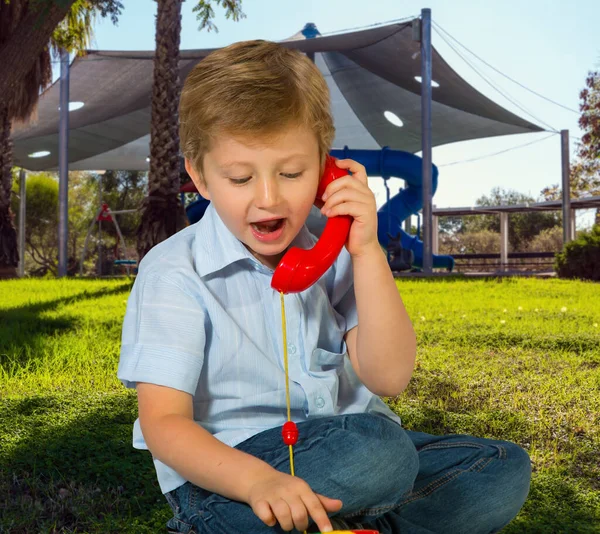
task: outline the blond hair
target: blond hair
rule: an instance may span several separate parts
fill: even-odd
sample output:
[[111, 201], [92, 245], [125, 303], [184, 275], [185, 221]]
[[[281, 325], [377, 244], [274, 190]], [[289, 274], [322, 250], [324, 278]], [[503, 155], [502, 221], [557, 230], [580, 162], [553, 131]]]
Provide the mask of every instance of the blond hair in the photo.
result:
[[290, 126], [305, 126], [316, 135], [322, 164], [332, 145], [335, 130], [331, 113], [328, 87], [321, 73], [311, 60], [300, 52], [269, 41], [254, 40], [235, 43], [211, 53], [194, 67], [184, 82], [180, 102], [180, 139], [182, 152], [197, 171], [202, 171], [203, 157], [210, 148], [212, 139], [218, 135], [226, 135], [266, 139], [275, 136]]

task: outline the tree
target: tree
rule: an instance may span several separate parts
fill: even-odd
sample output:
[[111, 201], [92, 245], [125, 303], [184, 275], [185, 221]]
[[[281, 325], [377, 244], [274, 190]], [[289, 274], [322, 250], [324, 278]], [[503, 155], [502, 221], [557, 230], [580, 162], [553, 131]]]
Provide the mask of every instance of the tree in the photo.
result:
[[[546, 229], [552, 228], [561, 224], [561, 218], [559, 212], [544, 212], [533, 211], [529, 212], [518, 212], [509, 214], [509, 240], [510, 248], [514, 251], [521, 251], [526, 250], [530, 241], [541, 232]], [[500, 233], [500, 217], [496, 214], [491, 215], [476, 215], [460, 218], [450, 218], [450, 222], [446, 220], [444, 229], [462, 234], [488, 231]], [[534, 198], [516, 191], [497, 187], [492, 189], [490, 196], [484, 195], [476, 200], [476, 206], [516, 205], [537, 202]]]
[[[118, 0], [87, 0], [80, 2], [73, 0], [1, 0], [0, 5], [0, 63], [3, 67], [0, 71], [0, 98], [5, 102], [9, 100], [13, 91], [18, 89], [22, 82], [31, 72], [38, 60], [39, 55], [45, 51], [58, 25], [72, 11], [72, 7], [75, 3], [84, 4], [88, 12], [97, 12], [103, 17], [110, 16], [115, 24], [123, 6]], [[73, 41], [75, 44], [78, 40], [68, 37], [65, 42]]]
[[[178, 123], [178, 106], [180, 91], [179, 68], [179, 50], [181, 26], [181, 8], [182, 0], [157, 0], [156, 46], [152, 95], [151, 118], [150, 172], [148, 186], [148, 195], [144, 201], [142, 219], [139, 229], [137, 246], [139, 261], [155, 245], [182, 229], [186, 223], [185, 215], [179, 199], [180, 169]], [[199, 29], [218, 30], [211, 21], [214, 16], [211, 0], [200, 0], [194, 8], [200, 23]], [[222, 5], [226, 11], [226, 17], [236, 21], [245, 16], [241, 11], [241, 0], [214, 0], [217, 5]]]
[[[13, 216], [10, 205], [12, 182], [12, 142], [10, 138], [11, 127], [13, 119], [26, 120], [34, 110], [40, 90], [46, 87], [52, 79], [51, 66], [49, 53], [47, 49], [36, 56], [33, 66], [18, 86], [10, 88], [10, 98], [3, 98], [0, 108], [0, 278], [8, 276], [16, 276], [16, 267], [19, 261], [17, 243], [16, 231], [13, 224]], [[4, 51], [6, 43], [13, 32], [20, 27], [19, 22], [28, 15], [26, 7], [23, 2], [12, 0], [10, 4], [0, 1], [0, 46]], [[4, 67], [3, 72], [11, 71]]]
[[[0, 180], [0, 277], [16, 277], [16, 267], [19, 261], [16, 231], [13, 222], [14, 217], [11, 209], [12, 169], [12, 143], [10, 136], [12, 120], [27, 121], [35, 110], [41, 91], [49, 85], [52, 79], [51, 60], [51, 49], [57, 52], [59, 47], [65, 47], [71, 51], [84, 49], [91, 39], [92, 25], [92, 12], [101, 4], [119, 4], [111, 0], [44, 0], [1, 0], [0, 5], [0, 62], [3, 66], [0, 76]], [[49, 34], [41, 45], [37, 46], [41, 35], [46, 35], [47, 30]], [[24, 34], [31, 36], [31, 42], [22, 42]], [[57, 14], [62, 14], [60, 19], [54, 20]], [[19, 62], [18, 66], [13, 64], [16, 58]], [[15, 49], [15, 43], [22, 47]], [[51, 31], [47, 26], [52, 23]], [[28, 65], [28, 70], [22, 70]]]
[[[570, 168], [570, 179], [571, 197], [576, 198], [600, 194], [600, 71], [588, 73], [584, 88], [580, 93], [580, 106], [581, 115], [579, 121], [580, 128], [585, 132], [578, 145], [576, 157]], [[561, 200], [561, 188], [557, 183], [541, 191], [546, 200]], [[600, 209], [596, 210], [596, 224], [600, 224]]]
[[[108, 204], [112, 211], [138, 209], [146, 193], [147, 172], [133, 171], [107, 171], [101, 176], [96, 173], [73, 171], [69, 175], [69, 205], [68, 222], [70, 230], [68, 248], [68, 273], [73, 274], [79, 272], [79, 266], [85, 238], [91, 223], [97, 214], [101, 201]], [[26, 271], [32, 275], [57, 274], [58, 238], [56, 230], [58, 223], [58, 177], [56, 173], [40, 172], [29, 174], [26, 184], [26, 199], [28, 216], [26, 222], [25, 242], [26, 258]], [[135, 245], [129, 251], [129, 256], [122, 250], [114, 224], [108, 222], [102, 224], [102, 257], [104, 258], [103, 273], [110, 274], [113, 260], [117, 258], [117, 250], [120, 257], [135, 257]], [[140, 222], [140, 211], [130, 213], [115, 215], [126, 244], [133, 242]], [[91, 265], [85, 265], [93, 270], [96, 262], [98, 246], [98, 233], [95, 229], [91, 236], [86, 259], [92, 257]], [[18, 213], [17, 182], [13, 180], [13, 212]]]
[[56, 261], [57, 243], [56, 228], [58, 224], [58, 182], [55, 176], [48, 173], [38, 173], [29, 175], [26, 184], [26, 197], [28, 212], [35, 213], [35, 217], [29, 217], [26, 222], [25, 243], [30, 257], [37, 266], [36, 274], [44, 274], [49, 271], [56, 274]]
[[[25, 247], [26, 252], [24, 260], [27, 272], [34, 275], [57, 274], [58, 236], [56, 230], [58, 223], [58, 176], [54, 173], [41, 172], [29, 174], [26, 184], [26, 196], [27, 210], [30, 215], [26, 220]], [[81, 172], [75, 172], [70, 174], [69, 187], [69, 224], [75, 231], [71, 232], [68, 250], [68, 271], [76, 273], [79, 256], [79, 249], [82, 242], [81, 235], [86, 230], [92, 217], [92, 210], [97, 209], [93, 202], [93, 189], [95, 182], [91, 179], [89, 174]], [[13, 197], [13, 211], [16, 207], [16, 198]]]
[[[108, 16], [115, 22], [123, 6], [118, 0], [0, 0], [0, 63], [3, 67], [0, 73], [0, 276], [15, 276], [19, 257], [10, 201], [12, 177], [12, 145], [10, 139], [11, 124], [13, 119], [27, 120], [35, 108], [40, 92], [51, 82], [50, 50], [65, 46], [71, 51], [85, 49], [91, 33], [92, 13]], [[178, 70], [181, 0], [158, 0], [155, 70], [152, 105], [152, 139], [151, 154], [152, 186], [146, 202], [145, 217], [140, 233], [143, 253], [182, 227], [185, 218], [177, 196], [179, 185], [179, 145], [177, 131], [177, 105], [179, 94]], [[201, 23], [199, 29], [218, 30], [211, 21], [214, 14], [211, 0], [199, 0], [194, 9]], [[245, 15], [240, 11], [241, 0], [213, 0], [225, 8], [227, 17], [237, 20]]]

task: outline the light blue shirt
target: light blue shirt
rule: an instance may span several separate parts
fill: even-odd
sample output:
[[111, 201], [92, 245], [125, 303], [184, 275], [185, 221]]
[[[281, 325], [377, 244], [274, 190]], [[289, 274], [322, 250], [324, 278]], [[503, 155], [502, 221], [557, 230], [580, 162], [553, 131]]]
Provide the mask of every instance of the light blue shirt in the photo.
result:
[[[143, 259], [128, 302], [123, 327], [118, 377], [126, 387], [135, 387], [136, 382], [147, 382], [181, 390], [193, 396], [194, 420], [218, 439], [232, 447], [260, 432], [283, 424], [287, 419], [282, 339], [280, 295], [270, 287], [273, 270], [261, 264], [226, 227], [211, 204], [201, 220], [154, 247]], [[344, 248], [337, 260], [319, 281], [303, 293], [285, 295], [292, 420], [299, 422], [316, 417], [378, 411], [401, 424], [398, 416], [379, 398], [362, 385], [352, 368], [343, 336], [358, 323], [350, 255]], [[161, 491], [166, 493], [186, 482], [175, 470], [154, 458]], [[292, 245], [310, 249], [317, 239], [304, 226]], [[147, 448], [137, 419], [133, 431], [133, 447], [140, 449]]]

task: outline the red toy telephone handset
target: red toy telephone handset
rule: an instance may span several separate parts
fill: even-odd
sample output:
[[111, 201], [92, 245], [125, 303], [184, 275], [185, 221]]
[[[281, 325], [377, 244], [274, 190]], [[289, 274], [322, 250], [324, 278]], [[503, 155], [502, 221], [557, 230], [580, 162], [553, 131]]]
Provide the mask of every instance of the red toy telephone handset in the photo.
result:
[[[291, 248], [282, 258], [274, 272], [271, 284], [272, 288], [285, 294], [301, 292], [313, 285], [333, 264], [347, 240], [352, 220], [350, 216], [343, 215], [330, 218], [327, 222], [320, 238], [312, 249]], [[326, 156], [325, 168], [317, 192], [317, 199], [321, 199], [327, 186], [335, 179], [348, 175], [346, 170], [337, 167], [334, 157]]]

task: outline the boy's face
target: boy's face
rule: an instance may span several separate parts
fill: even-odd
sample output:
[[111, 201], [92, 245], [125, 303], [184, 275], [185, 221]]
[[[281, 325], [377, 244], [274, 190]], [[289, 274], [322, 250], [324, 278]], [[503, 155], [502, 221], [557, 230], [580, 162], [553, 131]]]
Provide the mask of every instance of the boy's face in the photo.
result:
[[300, 127], [289, 127], [278, 136], [268, 139], [258, 139], [221, 136], [215, 139], [210, 150], [204, 156], [202, 180], [186, 159], [186, 168], [202, 196], [210, 200], [227, 227], [250, 251], [262, 263], [272, 268], [276, 267], [291, 242], [298, 233], [305, 221], [315, 200], [320, 171], [319, 151], [316, 136], [308, 130]]

